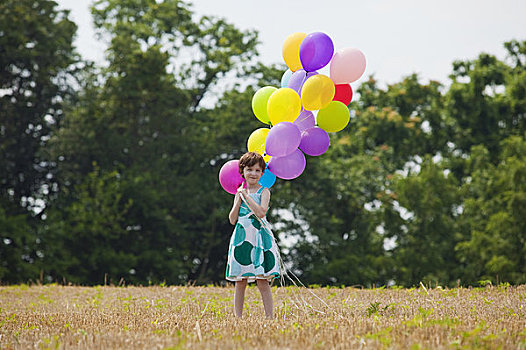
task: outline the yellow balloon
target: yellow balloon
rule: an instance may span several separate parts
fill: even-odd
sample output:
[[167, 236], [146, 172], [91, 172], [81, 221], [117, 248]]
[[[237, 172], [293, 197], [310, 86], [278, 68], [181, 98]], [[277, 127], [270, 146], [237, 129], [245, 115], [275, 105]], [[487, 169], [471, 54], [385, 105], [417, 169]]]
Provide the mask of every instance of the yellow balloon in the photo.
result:
[[266, 138], [270, 130], [269, 128], [259, 128], [252, 132], [248, 139], [247, 143], [247, 147], [249, 152], [255, 152], [260, 153], [261, 147], [265, 146], [266, 140]]
[[256, 153], [258, 153], [262, 155], [265, 162], [266, 163], [268, 164], [269, 160], [270, 162], [271, 156], [266, 154], [265, 151], [264, 144], [261, 150]]
[[271, 95], [267, 104], [267, 110], [270, 121], [275, 126], [277, 123], [285, 121], [292, 122], [298, 117], [301, 111], [301, 101], [300, 97], [296, 91], [290, 88], [280, 88]]
[[302, 88], [301, 95], [301, 100], [304, 109], [309, 111], [322, 109], [328, 105], [333, 100], [335, 93], [335, 86], [332, 80], [328, 76], [321, 74], [317, 74], [307, 79]]
[[259, 128], [253, 132], [249, 137], [247, 143], [247, 148], [249, 152], [255, 152], [263, 155], [264, 159], [267, 164], [271, 157], [271, 156], [265, 154], [265, 150], [266, 138], [270, 130], [271, 129], [265, 128]]
[[319, 110], [317, 117], [317, 122], [318, 126], [328, 132], [337, 132], [342, 130], [346, 127], [350, 120], [350, 112], [347, 106], [343, 103], [339, 101], [332, 101], [323, 109]]
[[292, 72], [302, 69], [302, 65], [300, 61], [299, 50], [301, 43], [306, 36], [306, 33], [297, 32], [288, 36], [285, 40], [283, 45], [282, 52], [283, 58], [286, 64]]

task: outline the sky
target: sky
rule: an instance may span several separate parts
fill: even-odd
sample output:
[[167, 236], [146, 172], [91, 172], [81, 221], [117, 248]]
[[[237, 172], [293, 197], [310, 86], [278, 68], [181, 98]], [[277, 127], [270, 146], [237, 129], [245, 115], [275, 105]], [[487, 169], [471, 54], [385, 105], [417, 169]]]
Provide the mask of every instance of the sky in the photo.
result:
[[[254, 29], [258, 31], [261, 44], [259, 48], [261, 62], [265, 64], [282, 63], [282, 45], [287, 36], [295, 32], [324, 32], [332, 39], [336, 50], [349, 47], [358, 48], [366, 55], [367, 63], [365, 74], [356, 84], [372, 74], [381, 85], [396, 83], [404, 77], [417, 72], [423, 81], [436, 80], [448, 85], [453, 60], [475, 59], [481, 52], [491, 53], [501, 59], [505, 58], [504, 42], [514, 39], [526, 41], [526, 0], [325, 0], [279, 0], [194, 0], [191, 6], [197, 15], [223, 17], [240, 29]], [[77, 50], [86, 58], [103, 64], [105, 45], [95, 38], [89, 10], [90, 0], [56, 0], [61, 8], [71, 9], [71, 17], [79, 27], [76, 42]]]

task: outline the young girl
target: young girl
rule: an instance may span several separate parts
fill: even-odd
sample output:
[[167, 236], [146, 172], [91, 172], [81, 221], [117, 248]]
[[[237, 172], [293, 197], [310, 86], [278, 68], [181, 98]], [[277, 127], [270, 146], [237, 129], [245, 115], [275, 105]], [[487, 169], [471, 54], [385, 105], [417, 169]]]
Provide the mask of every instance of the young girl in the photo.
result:
[[234, 300], [236, 317], [242, 317], [245, 290], [247, 283], [256, 281], [263, 300], [265, 314], [268, 319], [273, 319], [273, 302], [269, 282], [280, 276], [279, 255], [272, 232], [263, 226], [261, 222], [268, 224], [265, 217], [269, 207], [270, 191], [260, 186], [259, 181], [265, 169], [265, 162], [262, 156], [254, 152], [248, 152], [241, 157], [239, 163], [239, 171], [246, 183], [246, 188], [240, 187], [235, 196], [233, 206], [229, 215], [230, 224], [236, 225], [230, 241], [226, 272], [226, 280], [235, 281], [235, 293]]

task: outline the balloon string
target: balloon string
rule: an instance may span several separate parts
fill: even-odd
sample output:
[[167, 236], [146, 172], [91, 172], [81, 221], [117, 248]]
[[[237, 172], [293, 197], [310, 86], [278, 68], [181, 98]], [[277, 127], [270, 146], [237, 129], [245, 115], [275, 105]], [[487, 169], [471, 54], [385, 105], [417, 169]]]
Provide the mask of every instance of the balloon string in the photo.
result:
[[309, 117], [308, 113], [307, 116], [303, 116], [305, 117], [297, 122], [301, 122], [307, 120]]
[[[345, 318], [334, 310], [322, 299], [311, 290], [312, 289], [307, 288], [295, 274], [287, 269], [283, 260], [281, 256], [281, 252], [279, 247], [273, 234], [268, 222], [263, 220], [256, 215], [250, 207], [247, 200], [241, 192], [240, 197], [247, 206], [249, 210], [249, 216], [254, 215], [267, 232], [269, 232], [272, 238], [277, 249], [279, 265], [282, 273], [280, 275], [280, 283], [282, 287], [285, 287], [285, 276], [293, 283], [296, 288], [300, 288], [296, 282], [289, 276], [289, 272], [297, 281], [297, 282], [316, 298], [322, 302], [326, 307], [336, 313], [340, 318]], [[312, 310], [321, 314], [327, 314], [324, 312], [316, 309], [310, 304], [306, 301], [301, 293], [298, 293], [301, 299], [302, 303], [300, 303], [296, 295], [294, 295], [299, 304], [303, 304], [304, 309], [306, 313], [306, 306], [312, 309]]]
[[307, 79], [307, 75], [308, 73], [309, 72], [305, 71], [304, 76], [302, 80], [302, 82], [300, 88], [300, 89], [302, 88], [304, 84]]
[[[295, 281], [290, 278], [287, 273], [287, 270], [281, 257], [280, 251], [274, 236], [273, 237], [272, 231], [268, 228], [267, 223], [262, 220], [253, 212], [243, 194], [240, 192], [240, 196], [247, 206], [249, 210], [249, 216], [253, 215], [257, 218], [260, 223], [264, 228], [266, 230], [271, 233], [271, 236], [277, 249], [278, 253], [278, 260], [280, 268], [282, 272], [280, 275], [280, 283], [283, 288], [285, 286], [285, 282], [284, 275], [298, 288], [299, 288], [295, 282]], [[314, 310], [320, 313], [325, 314], [324, 312], [314, 309], [309, 303], [305, 301], [301, 293], [298, 293], [302, 300], [300, 301], [297, 295], [293, 294], [296, 300], [298, 305], [303, 305], [304, 310], [306, 313], [306, 304]], [[299, 309], [300, 309], [294, 302], [293, 304]]]

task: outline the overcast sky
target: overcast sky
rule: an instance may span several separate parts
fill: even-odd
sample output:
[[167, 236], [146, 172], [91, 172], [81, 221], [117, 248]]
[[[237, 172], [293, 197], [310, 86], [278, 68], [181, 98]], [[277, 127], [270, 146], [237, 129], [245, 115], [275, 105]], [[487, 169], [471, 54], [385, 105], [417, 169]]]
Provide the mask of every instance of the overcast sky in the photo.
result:
[[[265, 63], [282, 63], [281, 51], [283, 42], [288, 35], [295, 32], [324, 32], [332, 38], [336, 50], [346, 47], [356, 47], [363, 51], [367, 59], [366, 76], [373, 74], [381, 84], [398, 82], [402, 77], [417, 72], [424, 80], [434, 79], [447, 84], [452, 62], [457, 59], [473, 59], [481, 52], [488, 52], [504, 58], [503, 43], [511, 39], [526, 40], [526, 0], [347, 0], [327, 1], [269, 0], [264, 1], [240, 0], [195, 0], [192, 7], [197, 14], [223, 17], [241, 29], [255, 29], [259, 32], [261, 60]], [[72, 9], [71, 17], [79, 27], [76, 44], [80, 53], [86, 58], [103, 63], [104, 45], [95, 39], [88, 7], [91, 1], [85, 0], [56, 0], [62, 8]]]

